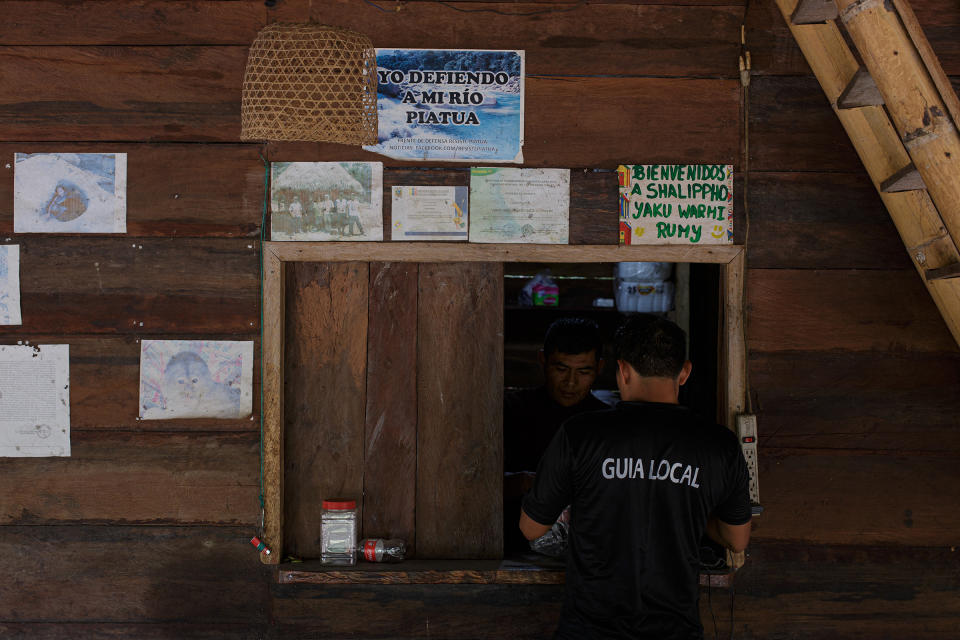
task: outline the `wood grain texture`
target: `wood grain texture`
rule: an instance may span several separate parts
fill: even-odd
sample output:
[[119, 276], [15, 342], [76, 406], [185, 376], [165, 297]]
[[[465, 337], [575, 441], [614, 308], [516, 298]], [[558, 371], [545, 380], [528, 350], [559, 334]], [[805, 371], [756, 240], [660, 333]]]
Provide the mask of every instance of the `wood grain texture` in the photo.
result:
[[[905, 638], [932, 639], [953, 635], [959, 604], [955, 595], [960, 583], [957, 553], [949, 547], [929, 548], [857, 545], [849, 546], [807, 545], [758, 541], [751, 544], [748, 563], [735, 577], [735, 637], [756, 640], [777, 637], [786, 637], [804, 640], [819, 638], [847, 638], [858, 640], [881, 638]], [[721, 631], [729, 630], [729, 594], [713, 591], [714, 607]], [[709, 615], [700, 614], [709, 633]]]
[[771, 352], [792, 350], [813, 351], [840, 349], [855, 351], [903, 351], [952, 352], [957, 346], [914, 271], [793, 270], [751, 269], [748, 274], [749, 346], [751, 350]]
[[363, 260], [368, 261], [415, 262], [429, 261], [438, 262], [568, 262], [572, 263], [636, 261], [664, 261], [726, 264], [741, 251], [742, 247], [735, 245], [563, 245], [447, 243], [433, 242], [400, 243], [314, 242], [267, 242], [264, 247], [283, 261], [298, 262]]
[[[426, 40], [435, 48], [515, 49], [519, 41], [527, 52], [528, 73], [579, 73], [584, 66], [599, 74], [623, 73], [622, 59], [630, 59], [633, 74], [733, 76], [741, 6], [726, 0], [693, 0], [661, 5], [651, 2], [632, 6], [621, 3], [560, 6], [548, 20], [525, 14], [545, 10], [535, 3], [473, 3], [462, 11], [437, 2], [407, 2], [398, 10], [382, 11], [370, 5], [340, 0], [311, 8], [307, 2], [289, 1], [269, 11], [257, 0], [203, 2], [142, 0], [107, 8], [102, 2], [71, 2], [63, 1], [11, 1], [0, 3], [0, 9], [8, 19], [8, 27], [0, 36], [0, 45], [248, 45], [268, 19], [315, 20], [368, 33], [391, 32], [397, 36], [390, 46], [420, 48]], [[608, 38], [609, 33], [615, 33], [630, 24], [630, 37]], [[71, 24], [71, 29], [49, 29], [58, 24]], [[703, 35], [708, 29], [714, 37]]]
[[0, 468], [10, 488], [0, 499], [0, 524], [94, 523], [126, 523], [175, 524], [188, 523], [253, 525], [258, 519], [258, 439], [256, 434], [110, 433], [84, 431], [71, 433], [71, 458], [0, 458]]
[[[960, 75], [960, 45], [956, 37], [957, 30], [960, 26], [960, 12], [955, 4], [947, 0], [913, 0], [909, 5], [915, 17], [915, 21], [927, 39], [932, 53], [937, 58], [945, 73], [952, 76]], [[910, 19], [910, 23], [914, 23], [914, 19]]]
[[815, 77], [761, 77], [753, 78], [750, 87], [750, 109], [751, 171], [850, 171], [862, 166], [842, 126], [830, 106]]
[[186, 622], [110, 623], [98, 622], [0, 622], [0, 633], [11, 638], [37, 640], [74, 640], [80, 638], [84, 640], [125, 640], [130, 637], [140, 640], [218, 640], [227, 637], [237, 640], [261, 640], [266, 632], [267, 624], [263, 622], [255, 624], [247, 623], [222, 623], [212, 622], [201, 624]]
[[323, 500], [342, 497], [357, 500], [358, 514], [362, 514], [364, 439], [364, 425], [367, 353], [368, 289], [369, 270], [366, 263], [342, 263], [338, 264], [299, 264], [287, 266], [284, 372], [284, 553], [307, 558], [320, 557], [320, 518]]
[[584, 169], [571, 171], [570, 182], [569, 241], [570, 245], [616, 245], [619, 241], [619, 190], [616, 173]]
[[[291, 585], [275, 592], [272, 609], [278, 635], [284, 638], [330, 637], [407, 638], [546, 638], [555, 630], [565, 587], [558, 585], [339, 585]], [[376, 603], [378, 615], [370, 615], [370, 602]], [[329, 611], [338, 611], [337, 615], [330, 616]], [[362, 628], [356, 623], [363, 619]]]
[[332, 567], [313, 562], [297, 564], [285, 564], [278, 568], [278, 581], [282, 584], [513, 584], [563, 584], [565, 580], [565, 570], [562, 562], [543, 557], [547, 562], [535, 564], [496, 560], [410, 560], [398, 565], [361, 562], [355, 567]]
[[415, 524], [417, 465], [417, 321], [418, 265], [410, 263], [371, 263], [369, 286], [363, 483], [364, 503], [362, 537], [399, 538], [407, 542], [407, 558], [416, 556], [416, 528]]
[[755, 173], [750, 176], [750, 245], [748, 251], [749, 265], [754, 268], [837, 269], [873, 269], [910, 268], [910, 260], [890, 218], [868, 175], [859, 171], [854, 173], [795, 172]]
[[[651, 163], [713, 162], [734, 164], [738, 161], [739, 103], [739, 81], [724, 80], [654, 78], [529, 78], [527, 84], [524, 157], [526, 166], [583, 166], [615, 169], [619, 164], [636, 161], [638, 148], [642, 148], [643, 161]], [[654, 135], [654, 131], [672, 131], [670, 136]]]
[[[191, 432], [230, 431], [256, 432], [259, 428], [259, 421], [250, 417], [238, 419], [214, 419], [210, 418], [159, 420], [140, 420], [138, 414], [140, 367], [140, 340], [134, 336], [73, 335], [41, 335], [20, 333], [15, 336], [0, 337], [1, 344], [70, 344], [70, 417], [71, 431], [187, 431]], [[259, 389], [260, 370], [258, 335], [187, 335], [165, 336], [171, 339], [232, 340], [248, 340], [254, 342], [253, 390]], [[252, 416], [259, 416], [259, 393], [254, 393]]]
[[157, 236], [258, 237], [264, 193], [264, 170], [257, 146], [247, 145], [186, 144], [0, 144], [0, 234], [12, 234], [14, 205], [14, 153], [127, 153], [127, 236]]
[[148, 239], [33, 236], [20, 235], [16, 238], [20, 248], [20, 279], [23, 326], [0, 327], [0, 335], [21, 336], [24, 326], [34, 333], [55, 334], [83, 333], [147, 335], [168, 334], [249, 334], [259, 329], [257, 245], [248, 239]]
[[877, 452], [957, 455], [960, 451], [960, 435], [956, 427], [956, 417], [960, 412], [960, 394], [948, 392], [960, 386], [960, 353], [850, 352], [787, 352], [755, 354], [750, 363], [751, 379], [754, 390], [754, 409], [759, 415], [761, 458], [765, 447], [867, 450]]
[[266, 22], [267, 12], [262, 2], [255, 0], [222, 0], [195, 2], [188, 0], [137, 0], [113, 3], [84, 0], [78, 2], [50, 0], [0, 1], [0, 11], [5, 17], [5, 27], [0, 36], [0, 45], [29, 45], [34, 44], [57, 45], [248, 45]]
[[744, 17], [746, 45], [751, 53], [751, 65], [754, 79], [762, 75], [808, 75], [812, 72], [785, 22], [775, 0], [762, 0], [757, 2], [752, 2]]
[[959, 517], [954, 506], [960, 498], [960, 488], [954, 481], [958, 459], [956, 454], [931, 456], [901, 452], [895, 456], [883, 451], [879, 453], [817, 449], [780, 449], [764, 447], [761, 440], [759, 455], [759, 479], [765, 512], [754, 521], [753, 540], [774, 540], [829, 544], [944, 546], [955, 545]]
[[[752, 66], [755, 73], [765, 75], [805, 75], [811, 72], [783, 19], [774, 0], [763, 0], [750, 4], [747, 14], [747, 45], [752, 55]], [[949, 75], [960, 75], [960, 43], [956, 37], [957, 30], [960, 26], [960, 15], [953, 0], [912, 0], [910, 4], [945, 71]]]
[[718, 391], [718, 415], [722, 416], [725, 424], [729, 429], [737, 431], [737, 415], [747, 412], [747, 344], [744, 289], [746, 275], [745, 256], [743, 252], [722, 267], [720, 278], [720, 316], [718, 320], [718, 358], [719, 362], [718, 371], [723, 372], [719, 377], [721, 381]]
[[501, 264], [422, 264], [420, 268], [418, 317], [418, 393], [417, 544], [421, 558], [498, 558], [502, 553], [502, 479], [503, 281]]
[[[349, 585], [364, 584], [374, 585], [447, 584], [501, 584], [524, 585], [556, 585], [565, 583], [565, 566], [562, 560], [539, 556], [528, 561], [501, 560], [408, 560], [400, 566], [361, 562], [354, 567], [337, 567], [325, 566], [317, 561], [282, 565], [277, 569], [278, 583], [283, 584], [311, 584], [316, 585], [339, 584]], [[699, 577], [700, 586], [729, 587], [732, 573], [702, 573]]]
[[435, 2], [407, 2], [398, 10], [382, 11], [365, 3], [359, 4], [350, 0], [332, 0], [312, 7], [312, 19], [325, 24], [334, 24], [368, 33], [392, 33], [389, 47], [422, 48], [426, 45], [439, 49], [525, 49], [527, 74], [582, 75], [585, 70], [597, 75], [725, 76], [735, 77], [741, 6], [695, 7], [670, 5], [567, 3], [548, 15], [521, 15], [544, 10], [544, 6], [530, 3], [479, 2], [461, 3], [459, 12], [453, 5]]
[[244, 625], [264, 632], [269, 593], [263, 586], [269, 571], [260, 567], [250, 543], [249, 527], [18, 526], [0, 527], [0, 548], [7, 560], [7, 581], [0, 604], [0, 629], [22, 629], [28, 638], [40, 637], [45, 627], [22, 623], [68, 623], [79, 635], [56, 635], [55, 627], [47, 627], [51, 638], [117, 637], [99, 631], [99, 625], [145, 623], [142, 637], [157, 637], [150, 623], [191, 625], [224, 625], [220, 637], [230, 634], [231, 625]]
[[239, 140], [241, 87], [247, 52], [246, 46], [111, 47], [13, 46], [0, 48], [0, 68], [4, 69], [4, 85], [9, 88], [0, 95], [0, 140], [9, 141], [220, 141], [235, 142]]
[[286, 306], [286, 287], [285, 266], [269, 248], [263, 248], [262, 299], [263, 312], [262, 359], [263, 376], [261, 392], [263, 403], [261, 446], [263, 517], [263, 541], [275, 551], [271, 555], [260, 554], [261, 561], [267, 564], [275, 564], [283, 557], [284, 473], [284, 350], [284, 337]]

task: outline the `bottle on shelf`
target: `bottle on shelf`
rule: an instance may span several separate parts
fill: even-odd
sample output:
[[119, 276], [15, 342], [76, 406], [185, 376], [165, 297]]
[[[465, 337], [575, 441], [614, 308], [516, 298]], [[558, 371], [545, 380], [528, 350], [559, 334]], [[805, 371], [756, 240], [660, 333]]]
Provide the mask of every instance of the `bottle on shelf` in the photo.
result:
[[366, 538], [361, 541], [358, 548], [361, 558], [369, 562], [375, 562], [396, 563], [404, 560], [406, 550], [405, 545], [405, 541], [398, 539]]
[[321, 560], [322, 564], [339, 565], [352, 565], [356, 563], [357, 515], [356, 501], [352, 499], [335, 498], [323, 500], [321, 516]]

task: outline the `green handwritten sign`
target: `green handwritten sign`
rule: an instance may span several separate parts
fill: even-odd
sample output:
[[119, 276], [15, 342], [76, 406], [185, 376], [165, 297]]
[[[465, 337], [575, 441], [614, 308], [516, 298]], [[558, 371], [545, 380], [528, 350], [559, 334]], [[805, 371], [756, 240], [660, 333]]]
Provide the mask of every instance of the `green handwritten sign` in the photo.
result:
[[731, 244], [733, 240], [733, 165], [642, 165], [619, 165], [618, 170], [620, 193], [620, 244]]

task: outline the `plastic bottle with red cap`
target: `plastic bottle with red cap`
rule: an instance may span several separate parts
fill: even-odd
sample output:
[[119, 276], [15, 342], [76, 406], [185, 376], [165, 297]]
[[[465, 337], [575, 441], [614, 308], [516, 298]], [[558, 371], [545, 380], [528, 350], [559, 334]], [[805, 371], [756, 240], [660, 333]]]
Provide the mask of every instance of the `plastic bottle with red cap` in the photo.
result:
[[362, 559], [368, 562], [399, 563], [405, 559], [406, 547], [405, 541], [398, 539], [366, 538], [360, 542], [358, 550]]
[[343, 498], [333, 498], [322, 501], [321, 526], [321, 560], [322, 564], [339, 565], [355, 565], [357, 548], [357, 512], [355, 500]]

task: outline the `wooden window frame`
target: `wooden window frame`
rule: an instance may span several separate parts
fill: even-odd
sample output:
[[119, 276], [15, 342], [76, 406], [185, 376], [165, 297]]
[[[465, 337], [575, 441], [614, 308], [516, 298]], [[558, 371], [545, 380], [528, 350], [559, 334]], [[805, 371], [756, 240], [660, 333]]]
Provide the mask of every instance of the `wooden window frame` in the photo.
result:
[[546, 245], [512, 244], [297, 242], [264, 242], [263, 247], [263, 327], [262, 348], [263, 370], [263, 425], [262, 438], [264, 511], [263, 538], [274, 552], [260, 557], [265, 564], [278, 564], [282, 556], [283, 526], [283, 495], [284, 389], [283, 368], [285, 312], [285, 262], [409, 262], [426, 263], [449, 262], [608, 262], [641, 261], [701, 263], [721, 265], [720, 340], [718, 370], [727, 373], [720, 376], [718, 404], [729, 428], [735, 429], [736, 415], [744, 411], [746, 397], [746, 356], [743, 307], [745, 261], [744, 248], [740, 245], [685, 246], [675, 245]]

